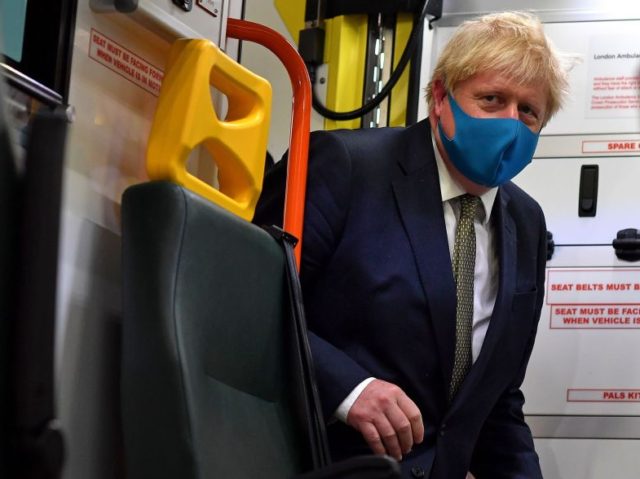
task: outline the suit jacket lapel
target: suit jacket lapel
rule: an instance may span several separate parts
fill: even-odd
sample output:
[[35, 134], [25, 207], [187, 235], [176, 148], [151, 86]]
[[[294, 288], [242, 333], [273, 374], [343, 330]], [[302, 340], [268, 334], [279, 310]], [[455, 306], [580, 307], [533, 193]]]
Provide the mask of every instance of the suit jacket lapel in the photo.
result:
[[434, 332], [445, 384], [449, 383], [453, 366], [455, 342], [455, 289], [445, 225], [436, 163], [433, 155], [429, 124], [425, 121], [407, 130], [408, 139], [405, 151], [399, 162], [405, 175], [393, 181], [393, 188], [400, 216], [412, 248], [423, 289], [427, 299], [430, 316]]
[[497, 249], [499, 256], [499, 288], [491, 320], [481, 352], [485, 352], [482, 365], [486, 365], [485, 361], [495, 348], [508, 319], [515, 290], [517, 265], [515, 265], [517, 236], [514, 221], [507, 207], [510, 198], [504, 190], [500, 189], [499, 195], [498, 208], [496, 212], [496, 225]]

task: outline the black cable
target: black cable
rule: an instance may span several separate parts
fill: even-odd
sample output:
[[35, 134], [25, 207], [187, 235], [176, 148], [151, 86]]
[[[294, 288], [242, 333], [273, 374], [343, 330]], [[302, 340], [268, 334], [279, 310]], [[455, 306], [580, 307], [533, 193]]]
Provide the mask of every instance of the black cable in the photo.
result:
[[[408, 77], [408, 84], [407, 99], [405, 115], [405, 125], [410, 126], [414, 124], [418, 121], [418, 115], [419, 105], [421, 102], [422, 93], [421, 88], [421, 61], [412, 61], [408, 67], [409, 72]], [[423, 40], [424, 40], [423, 30], [421, 30], [418, 40], [418, 44], [412, 58], [414, 60], [422, 57], [424, 46]]]
[[420, 32], [427, 14], [429, 1], [425, 0], [425, 2], [418, 21], [414, 25], [408, 42], [395, 69], [392, 73], [387, 82], [380, 92], [367, 103], [355, 110], [344, 112], [337, 112], [329, 109], [321, 103], [316, 94], [315, 89], [313, 89], [312, 100], [313, 107], [318, 113], [326, 118], [333, 120], [352, 120], [363, 116], [371, 111], [375, 108], [387, 97], [402, 75], [406, 66], [415, 52], [418, 40], [421, 37]]

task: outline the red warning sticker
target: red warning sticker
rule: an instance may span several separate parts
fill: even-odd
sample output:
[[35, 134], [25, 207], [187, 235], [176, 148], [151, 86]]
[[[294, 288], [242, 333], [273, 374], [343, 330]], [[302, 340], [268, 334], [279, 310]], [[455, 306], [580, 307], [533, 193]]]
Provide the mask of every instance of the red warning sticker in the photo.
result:
[[591, 305], [583, 304], [578, 306], [574, 305], [552, 305], [550, 315], [550, 329], [636, 329], [640, 328], [640, 304], [636, 305]]
[[567, 402], [640, 402], [640, 389], [567, 389]]
[[640, 152], [640, 140], [582, 140], [582, 153], [635, 153]]
[[89, 51], [89, 57], [140, 87], [153, 95], [158, 96], [163, 76], [163, 72], [142, 58], [116, 42], [94, 29], [91, 29], [91, 37]]
[[640, 329], [640, 269], [610, 269], [548, 269], [546, 302], [550, 307], [550, 329]]

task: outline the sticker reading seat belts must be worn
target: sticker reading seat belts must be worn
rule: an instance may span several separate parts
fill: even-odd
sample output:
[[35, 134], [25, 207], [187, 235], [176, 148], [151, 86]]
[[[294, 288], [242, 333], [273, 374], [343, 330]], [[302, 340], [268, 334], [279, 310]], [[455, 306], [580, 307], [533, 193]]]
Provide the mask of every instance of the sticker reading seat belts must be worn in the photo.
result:
[[640, 329], [640, 269], [603, 268], [601, 269], [548, 269], [546, 302], [550, 307], [550, 329]]

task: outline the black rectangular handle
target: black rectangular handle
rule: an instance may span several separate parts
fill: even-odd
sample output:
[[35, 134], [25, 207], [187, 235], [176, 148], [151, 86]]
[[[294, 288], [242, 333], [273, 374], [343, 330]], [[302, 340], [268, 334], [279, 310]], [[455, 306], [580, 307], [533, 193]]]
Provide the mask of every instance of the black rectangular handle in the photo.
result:
[[578, 211], [579, 217], [595, 217], [596, 215], [598, 190], [598, 183], [599, 169], [598, 165], [582, 165], [580, 176], [579, 196]]

